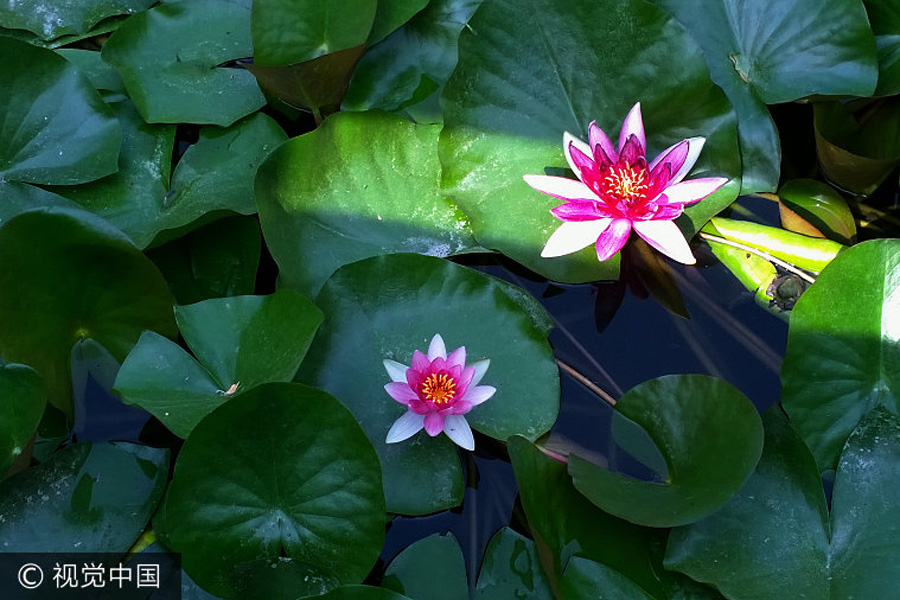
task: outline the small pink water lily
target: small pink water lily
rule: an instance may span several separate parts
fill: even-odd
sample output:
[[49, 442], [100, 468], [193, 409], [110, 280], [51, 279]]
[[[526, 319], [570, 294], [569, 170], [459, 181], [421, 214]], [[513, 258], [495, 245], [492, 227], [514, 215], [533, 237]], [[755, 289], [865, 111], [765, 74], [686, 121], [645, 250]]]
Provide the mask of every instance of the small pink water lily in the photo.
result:
[[638, 102], [627, 115], [620, 131], [617, 152], [607, 135], [592, 121], [589, 126], [589, 144], [566, 132], [563, 137], [564, 151], [570, 167], [580, 180], [545, 175], [524, 175], [525, 183], [539, 191], [567, 202], [551, 210], [552, 214], [564, 222], [549, 238], [541, 254], [545, 257], [556, 257], [579, 251], [594, 242], [599, 261], [607, 260], [623, 247], [633, 229], [654, 248], [675, 260], [687, 264], [696, 262], [684, 237], [672, 221], [682, 214], [685, 205], [699, 201], [716, 191], [727, 182], [727, 178], [715, 177], [682, 181], [695, 163], [705, 142], [703, 137], [688, 138], [666, 149], [648, 165], [646, 157], [646, 142], [640, 107]]
[[464, 416], [474, 407], [491, 398], [496, 391], [495, 387], [478, 385], [489, 367], [489, 359], [479, 360], [466, 368], [466, 351], [464, 346], [458, 348], [448, 355], [443, 338], [437, 333], [431, 340], [427, 355], [415, 349], [410, 367], [386, 358], [383, 363], [392, 382], [385, 385], [385, 390], [395, 400], [408, 407], [408, 411], [395, 421], [386, 437], [386, 443], [396, 443], [409, 438], [424, 428], [428, 435], [434, 437], [443, 432], [458, 445], [468, 450], [474, 450], [474, 440], [472, 432]]

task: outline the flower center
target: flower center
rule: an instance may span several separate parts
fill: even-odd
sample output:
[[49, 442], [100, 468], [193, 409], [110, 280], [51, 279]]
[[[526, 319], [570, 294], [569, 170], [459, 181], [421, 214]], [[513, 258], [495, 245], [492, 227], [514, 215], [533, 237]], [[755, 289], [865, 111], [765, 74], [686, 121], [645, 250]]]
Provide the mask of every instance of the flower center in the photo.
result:
[[599, 182], [600, 196], [612, 197], [624, 201], [628, 206], [645, 198], [649, 188], [648, 175], [647, 169], [641, 166], [615, 164], [611, 166]]
[[426, 400], [432, 401], [439, 408], [444, 408], [452, 403], [454, 397], [456, 392], [456, 380], [445, 372], [440, 373], [432, 373], [424, 380], [420, 386], [420, 395]]

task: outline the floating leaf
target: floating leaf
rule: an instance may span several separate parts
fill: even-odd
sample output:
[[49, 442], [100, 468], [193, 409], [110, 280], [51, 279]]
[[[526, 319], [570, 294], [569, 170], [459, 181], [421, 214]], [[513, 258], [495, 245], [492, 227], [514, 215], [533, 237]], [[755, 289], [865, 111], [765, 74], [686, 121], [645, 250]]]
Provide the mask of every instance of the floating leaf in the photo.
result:
[[252, 30], [254, 63], [264, 66], [276, 66], [302, 62], [366, 43], [372, 27], [378, 4], [377, 0], [346, 0], [336, 3], [313, 0], [254, 0], [252, 12]]
[[497, 598], [516, 598], [522, 600], [545, 600], [553, 597], [550, 586], [541, 569], [537, 550], [533, 541], [517, 533], [508, 527], [504, 527], [493, 536], [486, 550], [474, 596], [475, 600], [487, 600]]
[[429, 0], [393, 0], [379, 2], [367, 43], [370, 46], [376, 44], [403, 25], [429, 4]]
[[819, 276], [816, 282], [799, 300], [792, 314], [786, 353], [782, 368], [783, 404], [795, 427], [810, 448], [821, 471], [833, 468], [846, 439], [867, 413], [877, 406], [884, 406], [893, 411], [899, 411], [900, 372], [896, 367], [900, 359], [900, 242], [893, 240], [874, 240], [857, 245], [840, 254]]
[[46, 403], [46, 391], [40, 374], [29, 366], [18, 364], [2, 364], [0, 368], [0, 479], [23, 452], [38, 428]]
[[184, 569], [209, 592], [225, 596], [241, 595], [242, 569], [249, 573], [269, 570], [268, 564], [287, 558], [308, 568], [311, 574], [305, 588], [294, 588], [293, 594], [322, 593], [321, 578], [335, 577], [345, 583], [362, 581], [378, 557], [384, 538], [384, 503], [378, 458], [355, 419], [337, 400], [322, 391], [291, 383], [271, 383], [254, 389], [222, 405], [196, 426], [180, 452], [166, 503], [166, 522], [174, 548], [182, 553]]
[[434, 534], [414, 542], [394, 558], [386, 569], [381, 586], [418, 600], [468, 600], [468, 591], [466, 571], [463, 554], [458, 542], [451, 532], [445, 535]]
[[17, 214], [37, 208], [64, 207], [77, 210], [82, 209], [78, 204], [58, 195], [33, 185], [11, 181], [4, 181], [0, 177], [0, 197], [2, 201], [0, 205], [0, 226]]
[[55, 0], [51, 2], [44, 0], [14, 0], [4, 5], [0, 5], [0, 25], [6, 28], [28, 30], [47, 42], [66, 35], [80, 36], [88, 32], [96, 25], [106, 18], [119, 15], [136, 13], [145, 10], [154, 4], [154, 0]]
[[116, 171], [121, 134], [118, 124], [94, 88], [74, 66], [54, 52], [6, 37], [0, 37], [0, 55], [5, 57], [0, 66], [0, 177], [5, 180], [49, 184], [76, 184], [94, 180]]
[[440, 165], [436, 153], [438, 127], [416, 125], [396, 116], [380, 113], [340, 113], [331, 117], [318, 129], [284, 144], [267, 159], [257, 174], [256, 191], [264, 237], [279, 267], [282, 283], [307, 295], [314, 295], [329, 276], [341, 265], [372, 256], [393, 252], [414, 252], [442, 256], [471, 249], [475, 244], [469, 234], [465, 217], [454, 204], [441, 197], [439, 190]]
[[86, 77], [101, 94], [107, 102], [126, 100], [124, 85], [117, 71], [111, 66], [102, 60], [101, 53], [97, 51], [74, 48], [60, 48], [55, 51], [78, 68], [81, 73]]
[[879, 71], [878, 86], [873, 94], [877, 96], [886, 96], [900, 93], [900, 6], [890, 0], [863, 0], [875, 38], [878, 51]]
[[223, 63], [252, 55], [248, 3], [241, 0], [184, 0], [165, 3], [129, 19], [111, 36], [103, 48], [103, 59], [118, 70], [132, 99], [144, 119], [150, 123], [194, 123], [226, 126], [262, 107], [266, 102], [253, 76], [244, 69], [219, 67]]
[[173, 337], [176, 332], [171, 311], [173, 300], [164, 280], [154, 265], [119, 231], [98, 217], [87, 212], [61, 208], [50, 208], [26, 212], [11, 219], [0, 230], [0, 289], [13, 290], [17, 293], [0, 294], [0, 352], [5, 359], [35, 366], [47, 382], [49, 402], [72, 416], [70, 360], [72, 345], [79, 339], [91, 338], [101, 344], [119, 361], [123, 360], [142, 331], [148, 329]]
[[642, 481], [600, 467], [574, 454], [569, 457], [568, 469], [576, 488], [592, 502], [607, 512], [633, 522], [654, 527], [669, 527], [697, 521], [719, 508], [738, 490], [753, 470], [762, 451], [763, 431], [756, 409], [745, 396], [727, 382], [702, 375], [664, 376], [644, 382], [626, 393], [616, 404], [616, 413], [643, 427], [656, 444], [666, 462], [668, 477], [664, 483]]
[[0, 490], [0, 543], [4, 552], [99, 552], [124, 554], [140, 535], [162, 495], [168, 474], [168, 450], [119, 442], [120, 443], [76, 444], [56, 453], [46, 462], [5, 480]]
[[786, 182], [779, 190], [781, 220], [785, 228], [808, 235], [816, 233], [821, 237], [827, 237], [843, 244], [850, 244], [856, 237], [855, 219], [846, 201], [831, 186], [819, 181], [808, 179], [797, 179]]
[[[530, 0], [521, 3], [504, 0], [483, 4], [460, 39], [459, 62], [444, 91], [444, 126], [440, 142], [444, 192], [460, 205], [470, 219], [476, 239], [487, 248], [495, 249], [548, 278], [572, 283], [614, 278], [618, 271], [618, 259], [598, 263], [594, 247], [560, 258], [540, 258], [541, 249], [560, 222], [548, 211], [561, 201], [532, 190], [521, 178], [526, 174], [563, 174], [566, 163], [561, 142], [566, 130], [586, 140], [588, 124], [594, 119], [609, 135], [617, 136], [621, 121], [635, 102], [641, 101], [651, 158], [670, 145], [692, 135], [708, 138], [692, 176], [726, 176], [734, 180], [715, 194], [688, 208], [678, 223], [688, 237], [736, 197], [740, 170], [734, 114], [724, 94], [710, 81], [705, 59], [690, 37], [663, 12], [643, 1], [604, 0], [597, 2]], [[678, 69], [671, 68], [676, 56]]]
[[483, 383], [498, 388], [495, 396], [465, 415], [473, 429], [501, 440], [518, 433], [533, 440], [553, 426], [558, 412], [558, 372], [544, 333], [535, 326], [530, 316], [491, 277], [437, 258], [399, 253], [364, 260], [342, 267], [325, 285], [316, 302], [325, 314], [325, 322], [297, 377], [335, 395], [355, 414], [381, 457], [388, 509], [392, 512], [420, 515], [448, 508], [461, 501], [462, 475], [455, 445], [445, 436], [430, 438], [423, 431], [404, 443], [387, 445], [384, 440], [391, 425], [406, 409], [385, 393], [384, 385], [390, 381], [381, 361], [391, 359], [408, 365], [415, 349], [425, 350], [433, 336], [440, 332], [450, 350], [465, 345], [469, 363], [485, 357], [492, 362]]
[[561, 597], [570, 599], [613, 598], [617, 598], [633, 600], [653, 600], [651, 596], [627, 578], [602, 563], [595, 562], [575, 555], [567, 564], [561, 582], [560, 591]]
[[322, 600], [412, 600], [405, 596], [383, 588], [361, 585], [345, 585], [337, 588], [319, 597]]

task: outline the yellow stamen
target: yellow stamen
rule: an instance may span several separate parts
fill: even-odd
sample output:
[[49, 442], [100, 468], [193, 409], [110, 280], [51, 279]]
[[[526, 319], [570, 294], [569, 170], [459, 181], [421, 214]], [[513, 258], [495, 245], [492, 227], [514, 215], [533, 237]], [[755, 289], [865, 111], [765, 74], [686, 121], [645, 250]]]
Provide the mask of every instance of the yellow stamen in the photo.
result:
[[628, 203], [644, 198], [649, 188], [646, 169], [629, 166], [620, 166], [616, 165], [611, 168], [602, 180], [602, 186], [607, 193]]
[[456, 392], [456, 380], [452, 377], [445, 373], [431, 373], [422, 383], [420, 387], [420, 393], [423, 398], [433, 402], [439, 407], [443, 407], [450, 404]]

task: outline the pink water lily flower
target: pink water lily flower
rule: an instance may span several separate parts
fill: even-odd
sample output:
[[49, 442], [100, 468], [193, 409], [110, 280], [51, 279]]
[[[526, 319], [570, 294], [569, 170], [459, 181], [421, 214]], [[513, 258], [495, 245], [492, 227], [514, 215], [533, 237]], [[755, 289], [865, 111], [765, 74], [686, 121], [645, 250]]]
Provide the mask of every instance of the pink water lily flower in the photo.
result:
[[410, 367], [385, 358], [384, 366], [392, 382], [385, 385], [385, 389], [392, 398], [407, 407], [408, 411], [395, 421], [387, 434], [386, 443], [396, 443], [409, 438], [424, 428], [428, 435], [434, 437], [443, 432], [458, 445], [468, 450], [474, 450], [474, 440], [472, 432], [464, 416], [474, 407], [491, 398], [496, 391], [495, 387], [478, 385], [489, 367], [489, 359], [479, 360], [466, 368], [466, 351], [464, 346], [458, 348], [448, 355], [443, 338], [437, 333], [431, 340], [427, 355], [415, 349]]
[[539, 191], [567, 202], [551, 210], [552, 214], [564, 222], [549, 238], [541, 254], [545, 257], [556, 257], [576, 252], [594, 243], [599, 261], [607, 260], [624, 246], [633, 228], [652, 247], [675, 260], [687, 264], [696, 263], [687, 242], [673, 220], [682, 214], [685, 205], [699, 201], [716, 191], [727, 182], [726, 178], [717, 177], [683, 180], [694, 165], [706, 140], [701, 137], [688, 138], [668, 148], [648, 164], [646, 157], [646, 142], [640, 107], [638, 102], [627, 115], [620, 131], [617, 150], [606, 134], [592, 121], [589, 126], [589, 144], [566, 132], [563, 137], [564, 151], [570, 167], [579, 179], [539, 175], [524, 175], [525, 183]]

